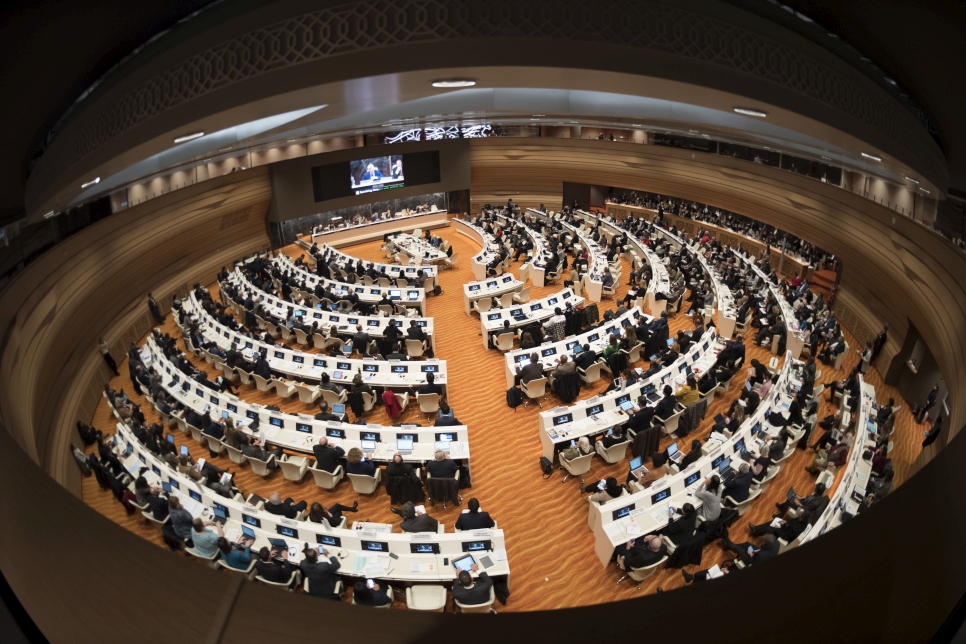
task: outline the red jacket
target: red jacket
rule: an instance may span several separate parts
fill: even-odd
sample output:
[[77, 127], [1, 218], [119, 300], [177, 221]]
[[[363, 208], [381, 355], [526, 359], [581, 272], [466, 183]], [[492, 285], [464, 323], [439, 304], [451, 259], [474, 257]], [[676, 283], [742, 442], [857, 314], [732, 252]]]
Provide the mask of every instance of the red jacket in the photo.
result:
[[392, 391], [387, 390], [381, 395], [387, 412], [390, 418], [396, 418], [401, 414], [402, 409], [397, 399]]

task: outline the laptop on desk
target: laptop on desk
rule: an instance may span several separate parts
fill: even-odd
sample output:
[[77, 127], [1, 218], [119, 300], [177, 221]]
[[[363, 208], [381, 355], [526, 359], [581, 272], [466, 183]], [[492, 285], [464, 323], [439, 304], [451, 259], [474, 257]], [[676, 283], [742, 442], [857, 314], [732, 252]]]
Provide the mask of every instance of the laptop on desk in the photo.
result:
[[675, 441], [668, 446], [667, 451], [667, 458], [676, 464], [679, 464], [684, 457], [683, 453], [679, 450], [677, 442]]
[[638, 480], [642, 479], [648, 470], [643, 466], [643, 457], [639, 456], [632, 459], [630, 463], [631, 474]]
[[413, 439], [408, 439], [398, 438], [397, 441], [397, 451], [401, 454], [411, 454], [413, 450]]

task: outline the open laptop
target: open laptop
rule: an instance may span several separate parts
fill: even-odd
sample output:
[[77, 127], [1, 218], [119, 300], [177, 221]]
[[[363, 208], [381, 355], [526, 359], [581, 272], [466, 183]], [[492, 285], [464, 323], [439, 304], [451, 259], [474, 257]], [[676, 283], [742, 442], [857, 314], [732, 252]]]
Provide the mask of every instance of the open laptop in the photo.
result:
[[647, 473], [647, 469], [643, 464], [643, 456], [639, 456], [634, 458], [630, 461], [630, 465], [631, 473], [635, 478], [639, 480]]
[[375, 450], [376, 446], [376, 442], [372, 440], [361, 440], [361, 447], [362, 451], [367, 452], [371, 452]]
[[252, 528], [248, 527], [249, 526], [241, 525], [242, 535], [248, 537], [255, 540], [255, 533]]
[[661, 397], [658, 393], [654, 384], [647, 384], [642, 388], [642, 393], [647, 399], [649, 403], [656, 403], [660, 401]]
[[675, 441], [668, 446], [667, 451], [667, 458], [678, 465], [685, 455], [679, 449], [677, 442]]
[[399, 438], [397, 441], [397, 451], [401, 454], [411, 454], [413, 450], [413, 439]]

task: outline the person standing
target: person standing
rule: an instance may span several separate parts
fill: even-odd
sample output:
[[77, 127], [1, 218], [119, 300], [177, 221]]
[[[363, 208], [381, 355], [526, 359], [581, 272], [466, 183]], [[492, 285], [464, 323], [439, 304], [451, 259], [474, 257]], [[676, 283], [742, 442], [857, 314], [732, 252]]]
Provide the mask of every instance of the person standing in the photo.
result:
[[939, 390], [939, 386], [937, 383], [932, 389], [929, 394], [925, 403], [920, 410], [916, 420], [917, 424], [922, 424], [929, 410], [935, 405]]
[[165, 317], [160, 311], [157, 301], [153, 298], [153, 294], [149, 292], [148, 297], [148, 306], [150, 311], [156, 320], [157, 324], [161, 324], [165, 321]]
[[100, 338], [99, 343], [99, 348], [104, 360], [115, 376], [119, 376], [117, 365], [110, 353], [110, 349], [104, 338]]
[[885, 325], [873, 341], [871, 361], [873, 364], [878, 357], [887, 340], [888, 324]]
[[871, 341], [866, 344], [865, 350], [861, 354], [861, 359], [859, 367], [859, 371], [862, 375], [866, 374], [871, 363], [873, 351], [872, 347], [872, 343]]

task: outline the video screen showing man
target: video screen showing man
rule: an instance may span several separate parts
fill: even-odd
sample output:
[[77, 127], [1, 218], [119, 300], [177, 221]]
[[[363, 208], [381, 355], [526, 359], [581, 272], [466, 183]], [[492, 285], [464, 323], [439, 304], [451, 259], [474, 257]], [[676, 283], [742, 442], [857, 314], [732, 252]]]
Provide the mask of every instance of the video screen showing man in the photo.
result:
[[384, 187], [400, 187], [404, 179], [402, 156], [396, 155], [351, 161], [350, 165], [352, 189], [363, 189], [355, 194], [363, 192], [382, 189]]

